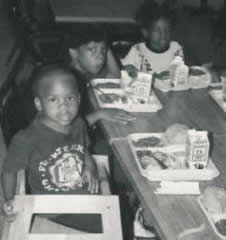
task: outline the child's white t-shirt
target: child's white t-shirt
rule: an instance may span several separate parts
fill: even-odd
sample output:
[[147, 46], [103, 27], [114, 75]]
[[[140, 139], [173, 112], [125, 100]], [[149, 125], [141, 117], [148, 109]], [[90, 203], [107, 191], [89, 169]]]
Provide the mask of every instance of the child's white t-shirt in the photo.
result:
[[183, 58], [183, 50], [181, 46], [178, 42], [174, 41], [172, 41], [168, 50], [162, 53], [156, 53], [147, 48], [145, 43], [144, 42], [140, 43], [137, 44], [132, 47], [127, 55], [123, 60], [122, 58], [122, 64], [125, 65], [129, 65], [129, 64], [133, 65], [140, 71], [147, 72], [151, 71], [159, 73], [160, 72], [168, 70], [170, 65], [172, 61], [175, 56], [182, 56]]

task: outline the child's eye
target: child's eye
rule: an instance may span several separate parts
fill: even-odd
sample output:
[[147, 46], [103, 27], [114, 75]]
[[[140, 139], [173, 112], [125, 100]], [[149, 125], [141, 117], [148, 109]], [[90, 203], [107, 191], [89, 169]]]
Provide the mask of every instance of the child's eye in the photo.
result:
[[95, 52], [96, 54], [96, 48], [94, 47], [88, 49], [94, 54]]
[[54, 97], [52, 97], [48, 99], [48, 102], [55, 103], [56, 102], [56, 98]]
[[75, 97], [74, 96], [70, 96], [66, 99], [68, 99], [68, 101], [75, 101]]

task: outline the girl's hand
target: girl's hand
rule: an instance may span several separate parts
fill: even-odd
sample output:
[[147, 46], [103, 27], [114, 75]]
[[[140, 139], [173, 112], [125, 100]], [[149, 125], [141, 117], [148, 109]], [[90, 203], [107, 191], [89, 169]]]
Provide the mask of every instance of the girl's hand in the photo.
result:
[[124, 110], [120, 109], [116, 109], [110, 108], [112, 109], [102, 109], [100, 114], [100, 118], [104, 120], [106, 120], [114, 122], [119, 122], [125, 124], [126, 124], [130, 121], [132, 121], [136, 119], [136, 117], [130, 113]]
[[98, 194], [99, 190], [99, 183], [97, 171], [96, 166], [94, 164], [90, 164], [90, 163], [84, 167], [82, 175], [84, 180], [88, 183], [88, 191], [92, 194]]
[[3, 205], [2, 210], [5, 217], [8, 222], [12, 222], [15, 221], [16, 217], [16, 213], [14, 211], [13, 200], [8, 200], [10, 201], [6, 201]]
[[123, 70], [127, 71], [128, 75], [133, 78], [136, 78], [138, 74], [138, 69], [134, 66], [131, 64], [123, 66]]

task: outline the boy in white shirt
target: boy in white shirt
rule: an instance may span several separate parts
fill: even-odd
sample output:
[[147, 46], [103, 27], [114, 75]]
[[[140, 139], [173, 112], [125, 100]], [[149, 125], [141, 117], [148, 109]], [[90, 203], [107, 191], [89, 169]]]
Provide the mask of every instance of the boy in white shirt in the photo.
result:
[[171, 41], [172, 15], [164, 5], [160, 5], [153, 1], [147, 1], [140, 9], [137, 16], [137, 20], [141, 27], [141, 31], [144, 39], [144, 41], [137, 44], [132, 47], [127, 55], [122, 61], [124, 68], [129, 72], [139, 71], [148, 72], [152, 71], [158, 73], [168, 70], [170, 64], [175, 56], [183, 56], [183, 52], [182, 48], [179, 43], [175, 41]]

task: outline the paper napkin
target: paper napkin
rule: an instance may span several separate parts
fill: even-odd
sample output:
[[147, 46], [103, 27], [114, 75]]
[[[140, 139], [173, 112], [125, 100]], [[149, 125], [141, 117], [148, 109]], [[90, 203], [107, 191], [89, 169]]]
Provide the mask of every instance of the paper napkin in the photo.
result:
[[197, 182], [179, 182], [167, 181], [163, 181], [160, 183], [160, 187], [156, 189], [155, 193], [158, 194], [176, 194], [181, 195], [186, 194], [191, 195], [196, 194], [200, 194], [199, 183]]

